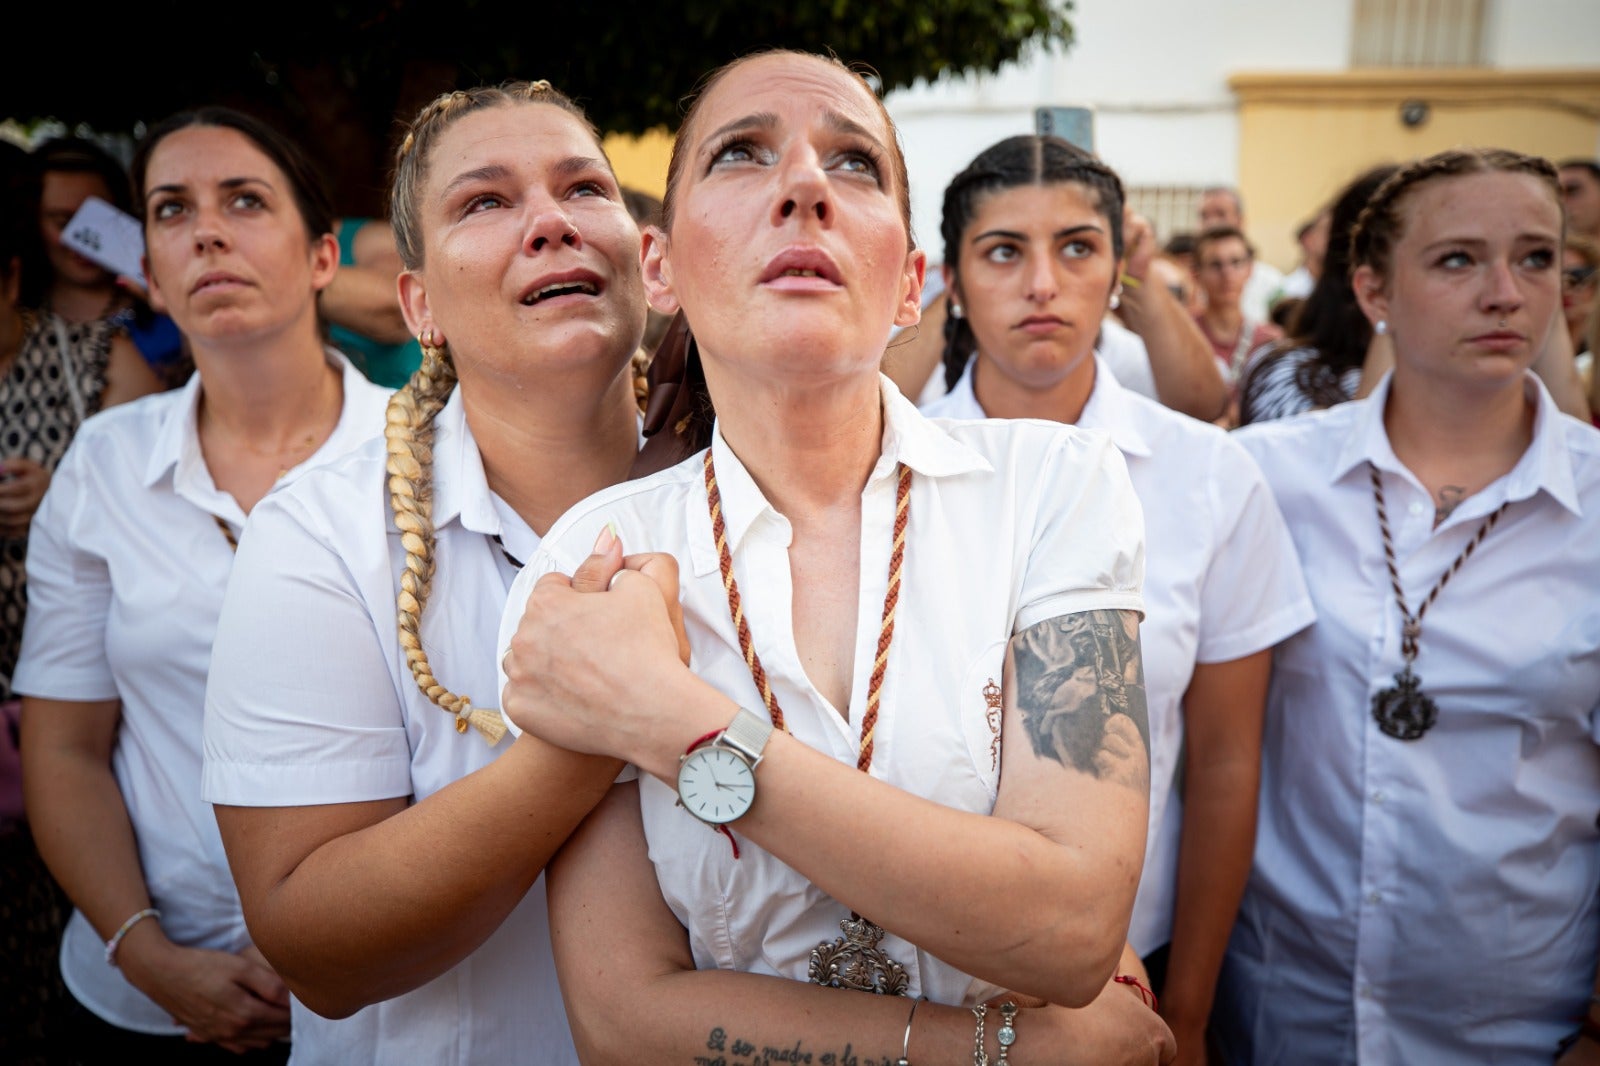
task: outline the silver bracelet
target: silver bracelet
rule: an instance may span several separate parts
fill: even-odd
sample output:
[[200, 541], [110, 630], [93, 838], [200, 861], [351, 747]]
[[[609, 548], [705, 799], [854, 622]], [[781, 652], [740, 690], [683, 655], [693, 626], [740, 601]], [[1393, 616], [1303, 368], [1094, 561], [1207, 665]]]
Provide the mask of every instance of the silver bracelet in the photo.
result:
[[976, 1018], [975, 1040], [973, 1058], [974, 1066], [989, 1066], [989, 1061], [984, 1045], [986, 1019], [988, 1008], [987, 1004], [981, 1004], [971, 1008]]
[[116, 959], [116, 953], [122, 941], [132, 928], [145, 918], [160, 918], [160, 913], [157, 909], [147, 907], [130, 916], [114, 933], [105, 943], [104, 955], [107, 965], [114, 968], [118, 966]]
[[896, 1066], [911, 1066], [909, 1058], [909, 1040], [915, 1015], [918, 1007], [924, 997], [919, 997], [913, 1001], [904, 1032], [901, 1057], [897, 1060]]
[[1002, 1024], [997, 1033], [997, 1040], [999, 1047], [999, 1052], [997, 1062], [1000, 1066], [1005, 1066], [1009, 1061], [1008, 1057], [1009, 1049], [1015, 1042], [1017, 1036], [1015, 1025], [1018, 1009], [1015, 1003], [1007, 1001], [1000, 1008]]

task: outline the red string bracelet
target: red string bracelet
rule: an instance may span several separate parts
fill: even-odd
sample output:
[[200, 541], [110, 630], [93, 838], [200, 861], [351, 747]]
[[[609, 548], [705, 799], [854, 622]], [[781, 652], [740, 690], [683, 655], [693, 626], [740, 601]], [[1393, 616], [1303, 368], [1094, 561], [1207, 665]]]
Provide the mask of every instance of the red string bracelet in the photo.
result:
[[1116, 983], [1132, 986], [1137, 992], [1143, 1003], [1153, 1011], [1158, 1010], [1157, 998], [1153, 991], [1135, 976], [1130, 974], [1118, 974], [1113, 978]]
[[[685, 757], [701, 746], [717, 739], [725, 731], [722, 729], [716, 729], [694, 740], [685, 751]], [[732, 849], [733, 858], [737, 860], [740, 856], [736, 840], [731, 832], [725, 824], [719, 824], [711, 827], [726, 837]]]

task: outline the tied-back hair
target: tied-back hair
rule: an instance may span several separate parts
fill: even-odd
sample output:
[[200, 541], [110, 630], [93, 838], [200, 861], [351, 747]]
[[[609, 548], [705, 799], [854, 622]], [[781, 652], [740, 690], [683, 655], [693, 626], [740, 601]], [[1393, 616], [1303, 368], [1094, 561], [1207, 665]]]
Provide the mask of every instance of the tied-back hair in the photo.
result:
[[1501, 148], [1466, 148], [1443, 151], [1414, 162], [1398, 170], [1377, 188], [1358, 217], [1351, 238], [1351, 261], [1353, 267], [1368, 266], [1382, 278], [1389, 275], [1393, 248], [1403, 234], [1405, 222], [1402, 206], [1410, 192], [1431, 180], [1489, 172], [1522, 173], [1535, 177], [1548, 186], [1558, 205], [1563, 201], [1556, 167], [1545, 158]]
[[[690, 324], [681, 309], [672, 317], [653, 354], [649, 371], [649, 397], [644, 426], [645, 443], [629, 476], [639, 477], [667, 468], [711, 445], [715, 414]], [[897, 187], [897, 205], [905, 229], [908, 251], [917, 248], [911, 222], [908, 171], [898, 130], [873, 84], [874, 71], [864, 64], [843, 62], [837, 55], [777, 47], [752, 51], [706, 74], [685, 98], [686, 110], [670, 155], [662, 207], [662, 226], [670, 235], [683, 178], [693, 146], [693, 131], [702, 103], [725, 77], [746, 63], [772, 56], [800, 57], [831, 66], [858, 82], [881, 114], [888, 137], [886, 148]]]
[[1108, 220], [1114, 256], [1120, 263], [1123, 253], [1124, 187], [1115, 172], [1093, 155], [1056, 136], [1031, 134], [1008, 137], [985, 150], [951, 180], [944, 193], [941, 227], [944, 265], [954, 274], [946, 299], [943, 362], [947, 389], [955, 386], [978, 345], [967, 319], [950, 313], [959, 284], [959, 257], [962, 238], [983, 200], [991, 194], [1016, 187], [1072, 183], [1093, 194], [1095, 208]]
[[1348, 399], [1340, 382], [1349, 370], [1363, 366], [1372, 337], [1372, 328], [1357, 302], [1351, 284], [1351, 236], [1358, 218], [1374, 191], [1400, 168], [1389, 163], [1368, 169], [1347, 184], [1331, 207], [1328, 239], [1322, 271], [1310, 293], [1291, 318], [1285, 336], [1262, 357], [1249, 362], [1241, 388], [1241, 425], [1254, 421], [1255, 382], [1275, 363], [1297, 349], [1313, 353], [1296, 369], [1295, 386], [1317, 408], [1331, 407]]
[[[455, 716], [457, 730], [464, 733], [470, 724], [492, 745], [502, 738], [506, 728], [498, 711], [474, 706], [469, 698], [450, 691], [435, 676], [421, 637], [421, 619], [429, 596], [434, 569], [435, 530], [432, 517], [434, 422], [458, 382], [456, 369], [447, 348], [424, 344], [424, 360], [406, 384], [394, 393], [387, 406], [385, 432], [390, 507], [406, 555], [398, 595], [398, 639], [415, 682], [430, 701]], [[400, 256], [407, 271], [423, 266], [423, 247], [419, 203], [434, 144], [444, 131], [467, 114], [490, 108], [524, 104], [544, 104], [560, 108], [578, 118], [599, 146], [599, 136], [581, 108], [547, 81], [516, 81], [445, 93], [424, 107], [409, 126], [397, 151], [390, 194], [390, 216]], [[635, 353], [633, 368], [636, 398], [642, 386], [641, 354]]]

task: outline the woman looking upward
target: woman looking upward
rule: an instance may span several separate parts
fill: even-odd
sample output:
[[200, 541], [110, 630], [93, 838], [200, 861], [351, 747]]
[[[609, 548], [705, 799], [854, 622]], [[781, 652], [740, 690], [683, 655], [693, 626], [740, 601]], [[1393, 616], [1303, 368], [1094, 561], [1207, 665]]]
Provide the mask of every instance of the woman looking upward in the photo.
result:
[[[1138, 508], [1121, 457], [1104, 437], [1036, 423], [942, 425], [923, 418], [877, 371], [890, 330], [917, 320], [924, 257], [910, 242], [906, 178], [893, 127], [863, 78], [834, 59], [781, 51], [738, 60], [710, 78], [679, 133], [660, 228], [646, 234], [643, 273], [656, 309], [686, 316], [717, 417], [709, 448], [654, 476], [597, 494], [563, 516], [512, 588], [502, 629], [508, 719], [562, 747], [626, 758], [640, 774], [614, 789], [551, 868], [552, 931], [569, 1015], [585, 1061], [686, 1061], [743, 1045], [878, 1060], [952, 1061], [1015, 1042], [1015, 1061], [1065, 1061], [1097, 1051], [1075, 1041], [1073, 1007], [1103, 998], [1120, 1019], [1114, 1034], [1155, 1062], [1165, 1032], [1134, 994], [1111, 981], [1122, 953], [1145, 835], [1149, 764], [1137, 625], [1144, 555]], [[660, 590], [633, 570], [619, 570], [607, 591], [576, 591], [567, 575], [595, 563], [621, 567], [623, 549], [676, 559], [694, 671], [685, 667]], [[863, 990], [928, 997], [922, 1008]]]
[[247, 918], [260, 947], [307, 1009], [295, 1008], [297, 1062], [576, 1062], [551, 958], [541, 875], [545, 862], [610, 785], [620, 764], [561, 751], [530, 737], [502, 741], [496, 698], [495, 634], [508, 584], [558, 516], [579, 498], [625, 478], [637, 451], [640, 425], [631, 362], [645, 324], [638, 235], [592, 125], [567, 97], [541, 80], [446, 92], [418, 112], [397, 152], [390, 212], [406, 269], [398, 285], [403, 306], [427, 353], [421, 369], [390, 404], [386, 434], [254, 514], [220, 620], [207, 703], [205, 796], [216, 808]]
[[278, 132], [228, 108], [179, 113], [151, 127], [131, 168], [144, 223], [151, 297], [184, 330], [197, 371], [184, 387], [92, 416], [79, 431], [35, 517], [28, 558], [29, 608], [15, 689], [22, 694], [25, 795], [39, 850], [76, 907], [61, 945], [62, 974], [82, 1009], [70, 1031], [85, 1062], [154, 1057], [169, 1061], [206, 1061], [253, 1049], [269, 1062], [283, 1058], [290, 1014], [284, 985], [251, 943], [210, 807], [200, 800], [202, 701], [217, 617], [245, 517], [270, 493], [380, 431], [387, 395], [322, 343], [316, 299], [338, 265], [326, 195], [305, 156]]

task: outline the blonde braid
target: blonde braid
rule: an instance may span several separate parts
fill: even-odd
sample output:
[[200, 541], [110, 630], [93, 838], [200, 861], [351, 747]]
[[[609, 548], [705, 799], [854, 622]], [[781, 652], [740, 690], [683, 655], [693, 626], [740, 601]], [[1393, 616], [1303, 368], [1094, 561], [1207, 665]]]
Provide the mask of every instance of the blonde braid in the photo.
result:
[[474, 707], [469, 698], [451, 693], [434, 677], [420, 634], [421, 617], [429, 594], [434, 568], [434, 529], [431, 515], [434, 420], [456, 384], [456, 373], [443, 348], [424, 344], [424, 361], [408, 383], [393, 395], [387, 406], [385, 433], [391, 509], [406, 554], [398, 598], [398, 639], [418, 688], [435, 704], [455, 716], [457, 732], [465, 732], [470, 723], [493, 747], [507, 730], [497, 710]]

